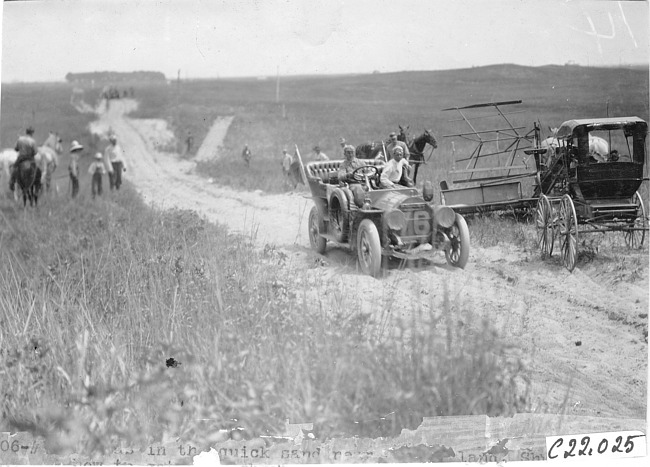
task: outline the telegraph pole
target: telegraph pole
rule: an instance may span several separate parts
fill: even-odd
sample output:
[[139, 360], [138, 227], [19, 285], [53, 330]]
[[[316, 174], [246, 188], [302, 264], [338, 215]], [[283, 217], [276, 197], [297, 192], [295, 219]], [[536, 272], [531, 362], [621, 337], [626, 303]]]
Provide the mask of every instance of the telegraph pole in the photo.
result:
[[280, 83], [279, 66], [277, 67], [276, 82], [276, 103], [279, 103], [280, 101]]

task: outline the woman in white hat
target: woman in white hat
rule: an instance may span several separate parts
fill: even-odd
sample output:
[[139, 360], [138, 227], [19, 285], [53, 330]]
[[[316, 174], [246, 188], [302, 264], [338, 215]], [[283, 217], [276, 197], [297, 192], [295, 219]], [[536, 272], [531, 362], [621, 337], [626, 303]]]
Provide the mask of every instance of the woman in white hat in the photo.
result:
[[72, 194], [72, 198], [76, 197], [78, 193], [79, 187], [79, 169], [78, 165], [79, 159], [81, 152], [84, 148], [78, 141], [74, 140], [71, 144], [70, 151], [70, 163], [68, 167], [70, 179]]
[[95, 159], [90, 165], [88, 173], [92, 175], [92, 194], [93, 200], [96, 195], [102, 195], [102, 177], [106, 172], [105, 166], [103, 160], [102, 152], [98, 152], [94, 157]]

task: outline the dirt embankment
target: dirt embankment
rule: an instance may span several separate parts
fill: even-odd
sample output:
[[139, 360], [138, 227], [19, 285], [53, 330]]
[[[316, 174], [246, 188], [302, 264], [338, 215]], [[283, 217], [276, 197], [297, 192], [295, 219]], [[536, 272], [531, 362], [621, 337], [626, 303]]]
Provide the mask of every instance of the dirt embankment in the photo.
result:
[[[349, 308], [377, 314], [390, 310], [394, 316], [407, 316], [420, 305], [441, 311], [445, 288], [454, 307], [472, 310], [473, 315], [488, 318], [507, 341], [515, 345], [532, 372], [534, 409], [554, 413], [562, 403], [569, 383], [573, 386], [567, 402], [573, 415], [593, 415], [627, 418], [644, 418], [646, 413], [647, 353], [648, 274], [647, 253], [631, 253], [643, 258], [643, 266], [632, 271], [614, 270], [620, 266], [605, 260], [588, 263], [569, 274], [557, 261], [542, 262], [536, 251], [525, 251], [514, 244], [487, 248], [472, 247], [468, 266], [463, 271], [446, 266], [443, 253], [433, 266], [423, 270], [393, 268], [380, 281], [363, 275], [356, 269], [356, 258], [340, 248], [330, 246], [324, 258], [313, 254], [309, 248], [306, 223], [312, 202], [307, 194], [267, 195], [257, 192], [242, 192], [218, 186], [193, 173], [193, 163], [156, 150], [156, 143], [165, 137], [161, 127], [126, 117], [136, 102], [126, 99], [111, 102], [110, 109], [103, 109], [93, 129], [100, 133], [110, 128], [115, 131], [128, 156], [130, 171], [126, 174], [146, 200], [160, 208], [176, 207], [195, 210], [210, 220], [227, 225], [231, 229], [255, 237], [258, 246], [271, 245], [287, 254], [287, 274], [294, 274], [294, 282], [311, 286], [314, 300], [320, 300], [324, 311], [343, 301]], [[218, 147], [228, 127], [223, 124], [211, 134], [211, 147]], [[395, 291], [395, 297], [388, 296], [387, 289]]]

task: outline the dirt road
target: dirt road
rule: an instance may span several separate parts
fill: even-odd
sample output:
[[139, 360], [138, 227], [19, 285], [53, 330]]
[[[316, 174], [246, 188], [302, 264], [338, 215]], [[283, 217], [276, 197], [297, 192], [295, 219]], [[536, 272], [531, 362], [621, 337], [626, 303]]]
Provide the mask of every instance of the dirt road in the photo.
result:
[[[505, 339], [519, 349], [532, 374], [533, 407], [536, 411], [557, 413], [565, 397], [570, 382], [572, 387], [566, 403], [571, 414], [629, 418], [646, 418], [647, 358], [648, 268], [647, 252], [630, 252], [627, 263], [604, 253], [570, 273], [554, 260], [541, 262], [537, 251], [526, 251], [520, 246], [506, 244], [491, 248], [472, 247], [468, 267], [461, 271], [447, 266], [442, 253], [433, 266], [422, 270], [393, 268], [380, 281], [357, 272], [355, 257], [340, 248], [330, 246], [324, 258], [310, 251], [306, 223], [312, 203], [307, 194], [269, 195], [258, 192], [240, 192], [220, 187], [193, 173], [193, 163], [155, 150], [156, 142], [163, 138], [161, 127], [125, 117], [136, 103], [129, 100], [112, 101], [109, 110], [103, 110], [93, 128], [99, 134], [113, 128], [126, 151], [131, 169], [126, 175], [135, 185], [146, 201], [160, 208], [178, 207], [197, 211], [210, 220], [224, 224], [231, 229], [254, 237], [258, 246], [271, 245], [287, 254], [287, 274], [293, 274], [293, 282], [309, 286], [313, 300], [318, 300], [325, 311], [337, 306], [375, 314], [390, 312], [394, 315], [407, 316], [420, 306], [441, 310], [445, 288], [459, 319], [472, 319], [464, 310], [488, 319]], [[384, 292], [388, 288], [398, 291], [396, 300]], [[218, 145], [219, 135], [212, 133], [212, 144]], [[228, 126], [222, 125], [220, 131], [222, 140]]]

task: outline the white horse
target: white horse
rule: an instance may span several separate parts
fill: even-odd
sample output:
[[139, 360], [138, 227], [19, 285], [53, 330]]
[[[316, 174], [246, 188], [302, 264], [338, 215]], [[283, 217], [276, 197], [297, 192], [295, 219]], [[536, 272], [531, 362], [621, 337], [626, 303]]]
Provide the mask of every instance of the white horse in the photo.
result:
[[[11, 170], [17, 158], [18, 154], [14, 149], [8, 148], [0, 151], [0, 163], [2, 166], [2, 171], [0, 171], [0, 187], [3, 183], [7, 188], [11, 174]], [[2, 182], [2, 176], [3, 172], [6, 176], [6, 181]]]
[[58, 156], [63, 153], [62, 141], [57, 133], [50, 132], [48, 137], [41, 147], [39, 147], [35, 159], [38, 166], [40, 166], [42, 174], [41, 178], [41, 182], [46, 188], [49, 193], [52, 175], [59, 163]]
[[[606, 140], [598, 136], [589, 134], [589, 152], [588, 154], [599, 162], [605, 162], [608, 160], [609, 150], [609, 145]], [[546, 138], [540, 142], [540, 148], [544, 148], [548, 149], [544, 159], [545, 164], [550, 158], [554, 158], [559, 147], [566, 147], [566, 140], [558, 140], [555, 135], [557, 134], [558, 128], [552, 128], [551, 130], [553, 136]]]

